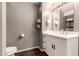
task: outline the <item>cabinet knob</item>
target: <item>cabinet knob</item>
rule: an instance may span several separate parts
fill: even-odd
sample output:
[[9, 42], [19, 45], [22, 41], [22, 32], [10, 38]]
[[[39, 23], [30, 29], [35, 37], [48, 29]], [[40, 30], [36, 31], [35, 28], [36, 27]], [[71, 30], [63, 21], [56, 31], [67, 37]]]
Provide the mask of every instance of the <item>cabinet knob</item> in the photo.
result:
[[55, 51], [55, 44], [52, 44], [52, 47]]
[[55, 50], [55, 43], [53, 49]]
[[54, 45], [52, 43], [52, 48], [54, 48]]

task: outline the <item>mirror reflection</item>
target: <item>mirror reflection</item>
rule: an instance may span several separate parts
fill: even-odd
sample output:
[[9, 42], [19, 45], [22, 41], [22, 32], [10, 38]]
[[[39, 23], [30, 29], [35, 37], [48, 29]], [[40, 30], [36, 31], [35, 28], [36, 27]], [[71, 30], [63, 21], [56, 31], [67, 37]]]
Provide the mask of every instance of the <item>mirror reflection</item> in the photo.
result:
[[[74, 4], [70, 2], [71, 3], [63, 3], [62, 5], [60, 4], [56, 6], [56, 2], [55, 4], [56, 8], [54, 6], [53, 11], [53, 30], [60, 31], [74, 31]], [[59, 3], [59, 2], [58, 1], [58, 3]]]

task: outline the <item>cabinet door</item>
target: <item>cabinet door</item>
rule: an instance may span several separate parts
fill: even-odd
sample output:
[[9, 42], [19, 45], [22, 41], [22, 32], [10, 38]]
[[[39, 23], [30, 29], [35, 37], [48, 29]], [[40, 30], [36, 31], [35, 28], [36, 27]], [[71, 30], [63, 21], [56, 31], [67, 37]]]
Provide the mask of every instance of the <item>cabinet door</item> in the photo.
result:
[[55, 38], [55, 56], [66, 56], [66, 40], [65, 39]]
[[55, 52], [53, 48], [52, 47], [54, 43], [53, 39], [51, 42], [52, 37], [51, 39], [51, 36], [48, 36], [46, 37], [47, 41], [47, 54], [50, 56], [54, 56], [55, 54]]

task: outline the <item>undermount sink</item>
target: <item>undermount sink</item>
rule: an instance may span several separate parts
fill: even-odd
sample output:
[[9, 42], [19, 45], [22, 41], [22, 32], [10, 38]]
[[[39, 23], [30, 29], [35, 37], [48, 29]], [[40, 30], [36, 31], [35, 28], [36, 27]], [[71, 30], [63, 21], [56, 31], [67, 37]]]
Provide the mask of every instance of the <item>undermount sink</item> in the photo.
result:
[[68, 38], [79, 37], [79, 32], [75, 32], [67, 31], [47, 31], [49, 30], [45, 31], [44, 30], [43, 34], [51, 35], [57, 37], [64, 38]]

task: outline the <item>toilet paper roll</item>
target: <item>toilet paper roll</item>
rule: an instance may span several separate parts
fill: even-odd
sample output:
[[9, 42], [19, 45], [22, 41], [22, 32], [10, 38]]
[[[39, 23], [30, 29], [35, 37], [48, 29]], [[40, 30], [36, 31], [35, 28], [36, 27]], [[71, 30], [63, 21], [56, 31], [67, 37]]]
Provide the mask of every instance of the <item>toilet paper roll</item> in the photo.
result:
[[23, 38], [24, 36], [24, 34], [22, 34], [19, 36]]

